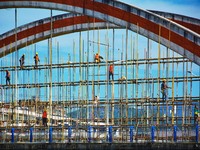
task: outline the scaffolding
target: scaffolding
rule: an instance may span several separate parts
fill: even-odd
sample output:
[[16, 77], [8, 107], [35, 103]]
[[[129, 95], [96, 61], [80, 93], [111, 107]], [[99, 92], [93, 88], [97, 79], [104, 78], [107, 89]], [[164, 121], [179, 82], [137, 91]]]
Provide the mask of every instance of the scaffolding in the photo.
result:
[[[121, 38], [116, 38], [116, 32], [122, 29], [107, 29], [104, 31], [100, 30], [88, 29], [88, 31], [78, 33], [78, 39], [72, 41], [72, 49], [64, 58], [60, 52], [59, 41], [55, 41], [55, 46], [53, 42], [52, 34], [48, 42], [47, 58], [44, 54], [38, 56], [43, 59], [36, 69], [31, 61], [33, 54], [39, 51], [36, 44], [26, 47], [30, 52], [26, 52], [27, 60], [25, 67], [21, 70], [18, 62], [20, 50], [12, 53], [10, 57], [3, 57], [1, 61], [1, 100], [0, 104], [1, 120], [0, 128], [1, 132], [0, 137], [0, 142], [10, 142], [13, 140], [23, 142], [31, 141], [38, 142], [44, 141], [67, 142], [103, 142], [107, 141], [112, 142], [132, 142], [151, 141], [172, 142], [177, 141], [188, 142], [193, 142], [197, 141], [199, 131], [196, 131], [196, 124], [194, 124], [194, 114], [193, 109], [196, 104], [200, 109], [200, 67], [187, 59], [177, 54], [170, 49], [148, 39], [141, 43], [139, 33], [133, 33], [123, 28]], [[163, 101], [160, 86], [162, 79], [166, 79], [168, 84], [171, 88], [168, 92], [169, 97], [167, 101]], [[43, 127], [41, 117], [44, 106], [48, 109], [48, 127]], [[6, 69], [11, 72], [11, 85], [6, 85], [4, 79]], [[108, 66], [114, 63], [114, 80], [109, 80]], [[94, 57], [95, 53], [101, 54], [104, 58], [101, 63], [94, 62]], [[99, 34], [104, 34], [105, 40], [99, 39], [103, 36]], [[9, 138], [11, 133], [15, 133], [13, 138]], [[143, 50], [140, 45], [145, 45]], [[50, 132], [53, 138], [50, 140]], [[193, 70], [199, 74], [194, 74]]]

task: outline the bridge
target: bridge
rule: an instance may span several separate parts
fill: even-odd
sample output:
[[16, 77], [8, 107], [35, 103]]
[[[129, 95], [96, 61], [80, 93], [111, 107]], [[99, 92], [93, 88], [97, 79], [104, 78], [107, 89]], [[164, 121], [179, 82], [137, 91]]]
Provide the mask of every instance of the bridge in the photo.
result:
[[[17, 21], [17, 10], [21, 8], [32, 8], [49, 9], [51, 13], [49, 17], [16, 27], [0, 35], [0, 57], [8, 63], [0, 65], [1, 78], [6, 70], [11, 72], [11, 84], [7, 85], [2, 81], [0, 104], [1, 120], [1, 129], [0, 140], [3, 144], [1, 148], [12, 148], [13, 146], [7, 143], [29, 143], [25, 148], [39, 148], [41, 143], [64, 143], [59, 146], [55, 144], [52, 148], [64, 148], [67, 144], [74, 143], [75, 148], [84, 148], [89, 143], [92, 149], [96, 147], [90, 143], [101, 143], [101, 148], [109, 143], [114, 144], [108, 148], [116, 148], [115, 143], [128, 143], [127, 148], [134, 147], [146, 148], [150, 142], [150, 148], [168, 148], [161, 145], [169, 143], [182, 143], [175, 148], [186, 148], [190, 149], [198, 147], [199, 135], [199, 126], [195, 123], [193, 110], [195, 105], [200, 106], [200, 76], [199, 72], [200, 68], [200, 23], [199, 19], [172, 13], [153, 10], [144, 10], [132, 5], [112, 0], [67, 0], [63, 1], [57, 0], [44, 0], [38, 1], [18, 0], [14, 1], [6, 0], [0, 0], [0, 9], [15, 8], [15, 21]], [[46, 50], [40, 51], [46, 59], [41, 61], [37, 68], [29, 62], [21, 69], [18, 63], [19, 53], [25, 49], [30, 49], [25, 51], [27, 58], [32, 58], [36, 50], [36, 44], [42, 41], [48, 41]], [[53, 49], [53, 39], [65, 35], [73, 35], [78, 32], [78, 40], [74, 39], [72, 51], [67, 50], [68, 56], [64, 57], [59, 47], [59, 42], [54, 45], [58, 48]], [[164, 78], [172, 89], [168, 91], [169, 98], [163, 102], [160, 85]], [[43, 107], [48, 109], [48, 127], [42, 127], [41, 118]], [[108, 79], [108, 68], [109, 64], [114, 64], [115, 72], [113, 81]], [[105, 58], [101, 63], [95, 63], [92, 58], [97, 51]], [[57, 10], [69, 12], [54, 16], [52, 14], [52, 10]], [[106, 42], [100, 41], [99, 36], [101, 31], [106, 36]], [[146, 43], [140, 44], [138, 36], [144, 36]], [[123, 31], [120, 41], [115, 36], [119, 31]], [[139, 45], [146, 45], [143, 51]], [[45, 144], [43, 148], [50, 148], [48, 144]], [[97, 94], [99, 96], [98, 100], [94, 99]], [[28, 48], [35, 45], [34, 50]], [[97, 41], [95, 36], [97, 30]], [[104, 31], [109, 32], [113, 35], [108, 34]], [[121, 51], [118, 46], [122, 46]], [[152, 41], [155, 42], [153, 47]], [[55, 56], [51, 55], [56, 52]], [[64, 61], [60, 61], [63, 57]], [[22, 147], [18, 144], [18, 148]]]

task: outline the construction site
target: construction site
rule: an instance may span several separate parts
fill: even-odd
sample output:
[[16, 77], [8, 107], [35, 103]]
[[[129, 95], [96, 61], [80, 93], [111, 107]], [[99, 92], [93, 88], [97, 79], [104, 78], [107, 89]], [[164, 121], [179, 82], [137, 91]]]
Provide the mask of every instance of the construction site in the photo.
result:
[[[0, 8], [13, 8], [15, 19], [15, 28], [0, 35], [0, 75], [1, 79], [0, 84], [0, 137], [1, 149], [73, 149], [128, 149], [132, 148], [139, 149], [199, 149], [200, 131], [199, 132], [200, 113], [194, 110], [200, 108], [200, 64], [199, 45], [200, 37], [199, 33], [188, 29], [171, 21], [170, 35], [167, 40], [164, 33], [167, 26], [165, 22], [169, 21], [170, 14], [159, 12], [149, 12], [135, 8], [142, 17], [145, 13], [161, 17], [164, 21], [155, 20], [158, 25], [157, 36], [150, 33], [143, 32], [144, 27], [138, 23], [133, 26], [121, 26], [114, 22], [104, 22], [94, 15], [86, 14], [76, 14], [75, 7], [72, 13], [65, 13], [53, 16], [51, 7], [49, 17], [20, 26], [17, 25], [18, 19], [17, 15], [21, 4], [0, 0]], [[187, 38], [196, 39], [191, 43], [195, 50], [188, 50], [186, 45], [180, 43], [173, 38], [175, 31], [186, 33], [181, 40], [189, 46], [190, 42], [184, 42]], [[59, 21], [73, 18], [74, 25], [69, 26], [64, 23], [58, 29]], [[47, 126], [43, 125], [42, 116], [45, 108], [47, 112]], [[21, 68], [19, 60], [23, 54], [25, 58], [25, 63]], [[26, 7], [37, 7], [40, 3], [34, 4], [34, 2], [30, 4], [25, 2]], [[86, 22], [76, 23], [77, 19], [84, 20], [84, 15], [88, 15]], [[34, 58], [37, 53], [39, 57], [39, 63], [35, 65]], [[113, 77], [109, 72], [109, 65], [113, 65]], [[10, 81], [6, 81], [6, 71], [10, 72]], [[164, 81], [167, 87], [166, 93], [161, 89]], [[200, 29], [200, 19], [195, 19], [196, 26]], [[123, 3], [112, 1], [125, 10]], [[187, 16], [175, 15], [174, 20]], [[100, 55], [102, 59], [95, 61], [96, 54]], [[105, 1], [98, 1], [104, 5], [110, 7]], [[186, 18], [192, 25], [191, 17]], [[58, 36], [63, 36], [64, 40], [60, 40]], [[65, 47], [60, 46], [65, 42]], [[44, 30], [37, 33], [39, 29]], [[150, 15], [148, 19], [153, 19]], [[194, 118], [196, 112], [198, 116]], [[44, 28], [47, 24], [48, 29]]]

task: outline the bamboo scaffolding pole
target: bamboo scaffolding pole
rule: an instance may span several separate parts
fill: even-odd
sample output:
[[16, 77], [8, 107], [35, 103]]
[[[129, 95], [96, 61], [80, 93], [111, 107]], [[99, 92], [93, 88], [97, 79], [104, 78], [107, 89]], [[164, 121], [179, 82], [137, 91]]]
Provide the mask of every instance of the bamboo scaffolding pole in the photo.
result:
[[[52, 43], [53, 31], [53, 27], [52, 12], [52, 8], [50, 11], [50, 16], [51, 20], [50, 27], [51, 28], [50, 32], [49, 47], [49, 64], [50, 62], [49, 77], [50, 82], [49, 91], [49, 108], [48, 110], [50, 111], [47, 111], [49, 115], [49, 117], [52, 117], [53, 112], [52, 101]], [[52, 122], [49, 123], [52, 124]], [[48, 127], [49, 129], [49, 126]]]
[[[131, 49], [130, 54], [131, 52], [130, 56], [130, 59], [134, 59], [134, 41], [133, 43], [134, 39], [132, 34], [131, 33], [130, 44], [130, 51]], [[131, 91], [131, 95], [130, 95], [133, 99], [134, 95], [134, 84], [132, 84], [130, 91]], [[132, 106], [131, 104], [131, 119], [133, 117], [134, 111], [134, 105], [135, 107], [134, 103]], [[131, 71], [132, 69], [132, 76], [131, 76], [134, 80], [134, 73], [135, 75], [134, 70], [134, 66], [133, 64], [130, 68]], [[133, 121], [131, 120], [130, 124], [133, 124]]]
[[[89, 48], [90, 42], [89, 44], [90, 35], [90, 31], [88, 28], [87, 33], [87, 61], [86, 59], [87, 63], [87, 68], [86, 69], [87, 75], [86, 73], [87, 86], [90, 79], [89, 76], [90, 72], [89, 67], [89, 60], [90, 56], [89, 58], [90, 54]], [[86, 121], [89, 122], [90, 120], [90, 107], [88, 104], [86, 109], [87, 117]], [[90, 86], [85, 87], [87, 88], [86, 91], [86, 95], [87, 93], [86, 98], [87, 99], [86, 103], [90, 102], [89, 101], [90, 96], [89, 95], [90, 92], [88, 91], [90, 90], [89, 87]]]
[[[160, 66], [160, 55], [161, 57], [160, 50], [160, 37], [161, 31], [161, 27], [159, 24], [159, 28], [158, 31], [159, 29], [158, 42], [158, 78], [159, 80], [160, 78], [160, 69], [161, 71]], [[159, 97], [157, 99], [158, 103], [157, 108], [157, 121], [156, 125], [159, 125], [160, 124], [159, 119], [160, 121], [160, 104], [159, 106], [160, 102], [159, 104], [160, 98], [159, 99], [160, 95], [160, 92], [159, 92], [158, 96], [159, 94]], [[160, 81], [158, 80], [158, 82], [157, 91], [160, 91], [160, 85]], [[157, 132], [157, 139], [158, 141], [159, 133], [159, 129], [158, 127], [156, 134]]]
[[[125, 41], [126, 39], [125, 44], [125, 58], [126, 63], [125, 68], [125, 75], [127, 79], [128, 77], [128, 70], [127, 61], [126, 60], [128, 60], [128, 41], [129, 35], [128, 34], [128, 30], [126, 27], [126, 34]], [[126, 83], [125, 86], [125, 90], [126, 104], [126, 115], [125, 113], [126, 117], [126, 122], [124, 123], [128, 125], [128, 114], [129, 116], [128, 109], [129, 109], [128, 104], [128, 87], [127, 80], [124, 82]], [[127, 141], [127, 136], [126, 139]]]

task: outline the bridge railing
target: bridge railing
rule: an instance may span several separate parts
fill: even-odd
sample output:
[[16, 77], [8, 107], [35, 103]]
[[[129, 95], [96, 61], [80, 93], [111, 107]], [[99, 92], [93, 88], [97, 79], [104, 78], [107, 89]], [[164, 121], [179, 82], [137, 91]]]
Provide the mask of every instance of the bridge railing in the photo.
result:
[[8, 127], [10, 128], [2, 127], [0, 129], [0, 142], [3, 143], [21, 143], [19, 142], [26, 143], [145, 143], [149, 142], [154, 143], [174, 143], [178, 142], [189, 143], [199, 143], [199, 134], [200, 134], [198, 125], [191, 126], [187, 126], [173, 125], [169, 127], [159, 127], [153, 126], [145, 127], [123, 126], [96, 126], [98, 125], [92, 126], [93, 125], [87, 126], [71, 126], [65, 125], [67, 126], [45, 127]]

